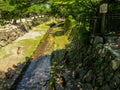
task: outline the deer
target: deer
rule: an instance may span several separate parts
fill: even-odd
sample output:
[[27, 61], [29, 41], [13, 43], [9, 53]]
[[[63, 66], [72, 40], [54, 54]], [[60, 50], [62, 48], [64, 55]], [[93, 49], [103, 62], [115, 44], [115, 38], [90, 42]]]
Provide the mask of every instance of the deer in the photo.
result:
[[17, 54], [18, 56], [21, 52], [21, 47], [18, 47], [17, 50]]

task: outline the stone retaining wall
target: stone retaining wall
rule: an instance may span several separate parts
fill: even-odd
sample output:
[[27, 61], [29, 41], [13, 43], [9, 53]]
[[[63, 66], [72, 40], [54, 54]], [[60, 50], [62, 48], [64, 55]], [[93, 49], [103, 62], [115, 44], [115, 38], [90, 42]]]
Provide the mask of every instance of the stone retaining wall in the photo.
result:
[[[84, 90], [119, 90], [120, 88], [120, 57], [117, 56], [113, 53], [111, 53], [112, 49], [107, 49], [112, 47], [108, 44], [104, 44], [98, 43], [100, 44], [96, 43], [98, 44], [93, 44], [93, 46], [89, 45], [89, 47], [85, 47], [80, 50], [81, 51], [79, 59], [80, 60], [76, 60], [76, 62], [78, 61], [78, 63], [75, 69], [76, 73], [77, 71], [78, 78], [77, 78], [80, 83], [77, 85]], [[118, 53], [120, 56], [120, 53], [119, 52], [115, 52]], [[118, 50], [117, 47], [116, 50]], [[107, 47], [109, 48], [106, 48]], [[80, 65], [82, 66], [79, 66]]]
[[[52, 73], [51, 74], [52, 79], [51, 80], [52, 84], [51, 86], [57, 90], [120, 90], [120, 53], [117, 47], [112, 54], [113, 50], [111, 49], [107, 49], [109, 48], [113, 48], [108, 44], [95, 43], [97, 42], [95, 41], [96, 42], [92, 45], [85, 46], [81, 47], [78, 49], [71, 50], [66, 56], [66, 54], [61, 58], [59, 54], [63, 52], [59, 51], [56, 52], [52, 54], [52, 66], [55, 66], [51, 68]], [[115, 53], [117, 53], [118, 56], [117, 57]], [[63, 85], [63, 82], [65, 82], [65, 85]], [[55, 65], [54, 63], [55, 61]], [[98, 40], [97, 41], [98, 43]]]

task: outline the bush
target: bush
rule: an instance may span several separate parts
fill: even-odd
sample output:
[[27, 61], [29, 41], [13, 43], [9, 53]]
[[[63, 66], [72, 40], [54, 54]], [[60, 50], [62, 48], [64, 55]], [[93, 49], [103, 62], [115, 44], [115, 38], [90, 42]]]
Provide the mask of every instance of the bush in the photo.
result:
[[66, 18], [64, 26], [64, 33], [68, 32], [66, 31], [71, 31], [72, 29], [76, 24], [76, 23], [72, 16], [70, 15], [69, 14], [68, 18]]
[[3, 26], [4, 25], [4, 21], [2, 20], [0, 20], [0, 25]]

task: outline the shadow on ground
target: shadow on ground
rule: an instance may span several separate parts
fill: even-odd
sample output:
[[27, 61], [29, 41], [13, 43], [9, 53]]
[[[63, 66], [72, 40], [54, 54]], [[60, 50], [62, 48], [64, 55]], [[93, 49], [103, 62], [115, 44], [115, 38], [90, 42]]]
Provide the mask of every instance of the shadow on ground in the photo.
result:
[[27, 60], [23, 63], [21, 63], [13, 64], [13, 66], [8, 68], [6, 72], [0, 72], [0, 90], [16, 90], [13, 88], [16, 88], [16, 86], [22, 78], [24, 74], [24, 73], [27, 69], [32, 59], [31, 57], [25, 57], [25, 60]]

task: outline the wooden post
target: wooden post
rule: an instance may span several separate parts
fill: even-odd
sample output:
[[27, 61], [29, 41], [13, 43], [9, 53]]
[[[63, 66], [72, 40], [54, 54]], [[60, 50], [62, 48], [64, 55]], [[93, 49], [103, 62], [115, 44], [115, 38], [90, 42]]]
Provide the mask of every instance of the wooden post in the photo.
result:
[[100, 5], [100, 12], [102, 15], [101, 28], [101, 33], [104, 33], [105, 25], [105, 18], [107, 11], [108, 4], [106, 3], [104, 3]]
[[102, 15], [101, 28], [101, 33], [104, 33], [105, 31], [105, 20], [106, 14], [104, 12]]

